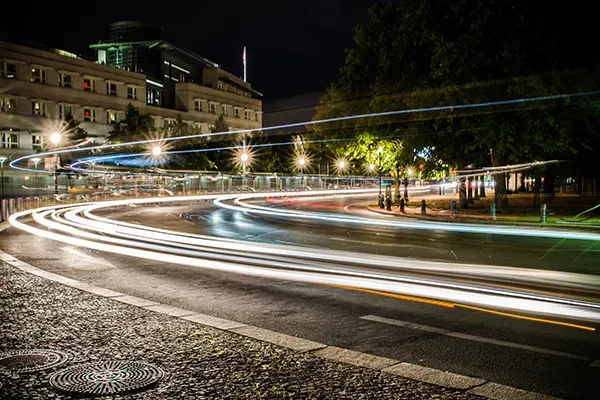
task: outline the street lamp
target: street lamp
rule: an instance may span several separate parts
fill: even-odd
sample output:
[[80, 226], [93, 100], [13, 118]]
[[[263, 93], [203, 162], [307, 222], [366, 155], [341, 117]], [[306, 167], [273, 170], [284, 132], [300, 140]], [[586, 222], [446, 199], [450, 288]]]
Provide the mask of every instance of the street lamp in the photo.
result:
[[152, 154], [155, 156], [159, 156], [162, 152], [162, 150], [160, 146], [158, 145], [156, 146], [154, 146], [152, 150]]
[[249, 159], [249, 155], [248, 153], [244, 151], [241, 155], [240, 158], [242, 162], [242, 175], [245, 176], [246, 174], [246, 163], [247, 163]]
[[301, 155], [297, 162], [298, 162], [298, 169], [300, 170], [301, 182], [301, 189], [304, 184], [303, 173], [303, 171], [308, 161], [305, 156]]
[[7, 159], [8, 158], [3, 156], [1, 157], [0, 158], [0, 171], [1, 191], [1, 196], [4, 196], [4, 177], [3, 175], [4, 163]]
[[[57, 170], [59, 165], [59, 161], [58, 154], [55, 154], [54, 157], [55, 157], [54, 174], [55, 191], [55, 195], [58, 195], [58, 179]], [[56, 131], [50, 134], [50, 141], [55, 147], [59, 145], [62, 139], [62, 133]]]
[[383, 147], [380, 145], [377, 150], [378, 157], [379, 161], [379, 171], [378, 169], [379, 175], [379, 195], [378, 200], [380, 207], [380, 208], [384, 208], [384, 205], [382, 199], [382, 159]]
[[36, 195], [37, 197], [39, 193], [38, 180], [38, 175], [37, 171], [38, 169], [38, 165], [41, 160], [40, 158], [37, 157], [32, 159], [33, 163], [34, 161], [35, 171], [35, 184], [36, 192], [35, 190]]

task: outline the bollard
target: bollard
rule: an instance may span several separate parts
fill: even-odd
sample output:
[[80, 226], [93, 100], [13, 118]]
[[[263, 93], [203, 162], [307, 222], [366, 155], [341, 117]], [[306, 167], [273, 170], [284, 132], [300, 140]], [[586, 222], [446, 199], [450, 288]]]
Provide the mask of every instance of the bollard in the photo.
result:
[[426, 201], [427, 200], [423, 199], [421, 201], [421, 213], [422, 215], [426, 215]]
[[494, 203], [492, 203], [490, 207], [490, 209], [491, 219], [495, 221], [496, 219], [496, 204]]
[[450, 205], [450, 210], [452, 217], [454, 217], [456, 212], [456, 202], [455, 200], [451, 200]]
[[24, 203], [23, 198], [18, 198], [16, 204], [16, 211], [19, 212], [24, 211]]
[[544, 203], [542, 203], [540, 209], [541, 213], [540, 218], [540, 222], [542, 223], [546, 223], [547, 221], [547, 205]]
[[440, 195], [441, 197], [442, 193], [442, 188], [441, 185], [438, 189], [438, 195]]
[[378, 202], [380, 209], [384, 209], [384, 196], [385, 195], [381, 194], [379, 196]]
[[391, 200], [391, 196], [386, 196], [386, 209], [387, 211], [391, 211], [391, 206], [392, 202]]
[[404, 198], [401, 198], [400, 201], [400, 212], [404, 213], [405, 211], [405, 205]]
[[15, 213], [15, 199], [9, 199], [8, 202], [8, 214], [11, 215]]

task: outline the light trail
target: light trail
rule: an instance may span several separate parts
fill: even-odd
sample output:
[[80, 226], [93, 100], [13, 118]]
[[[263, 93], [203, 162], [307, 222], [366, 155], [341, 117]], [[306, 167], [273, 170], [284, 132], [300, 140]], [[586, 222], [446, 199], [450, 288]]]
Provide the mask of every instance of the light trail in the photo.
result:
[[[581, 287], [599, 287], [598, 278], [582, 275], [529, 269], [529, 274], [521, 275], [523, 269], [427, 261], [321, 249], [308, 249], [295, 246], [274, 245], [183, 233], [112, 220], [95, 215], [94, 211], [133, 204], [178, 203], [212, 200], [219, 204], [229, 201], [245, 204], [242, 200], [249, 197], [236, 195], [206, 195], [190, 197], [147, 198], [44, 208], [16, 213], [9, 218], [13, 226], [36, 235], [77, 246], [145, 259], [273, 279], [279, 279], [358, 288], [417, 298], [433, 299], [432, 301], [462, 304], [472, 307], [489, 308], [595, 322], [600, 322], [600, 304], [549, 295], [542, 295], [531, 292], [505, 289], [479, 284], [462, 283], [437, 277], [423, 278], [404, 274], [405, 270], [466, 276], [509, 277], [513, 280], [538, 282], [540, 278], [557, 285]], [[332, 195], [331, 191], [320, 192], [268, 193], [251, 197], [302, 196]], [[267, 210], [235, 206], [247, 212]], [[32, 217], [35, 225], [22, 222], [25, 217]], [[356, 191], [337, 191], [342, 195], [353, 195]], [[303, 212], [294, 212], [285, 214], [295, 218]], [[384, 221], [361, 219], [370, 224]]]
[[[251, 129], [180, 136], [155, 139], [149, 139], [124, 143], [119, 143], [95, 146], [84, 148], [91, 151], [153, 143], [163, 143], [171, 141], [229, 135], [236, 135], [255, 132], [277, 130], [336, 122], [351, 120], [381, 117], [408, 114], [465, 109], [482, 108], [497, 106], [517, 104], [522, 104], [579, 97], [591, 96], [600, 94], [600, 91], [571, 93], [497, 101], [469, 104], [461, 104], [445, 106], [429, 107], [364, 114], [355, 115], [303, 122], [282, 125]], [[27, 171], [31, 171], [30, 169], [17, 166], [16, 163], [35, 157], [40, 157], [59, 154], [69, 153], [77, 150], [64, 149], [50, 152], [44, 152], [32, 155], [23, 156], [12, 161], [9, 164], [11, 168]]]

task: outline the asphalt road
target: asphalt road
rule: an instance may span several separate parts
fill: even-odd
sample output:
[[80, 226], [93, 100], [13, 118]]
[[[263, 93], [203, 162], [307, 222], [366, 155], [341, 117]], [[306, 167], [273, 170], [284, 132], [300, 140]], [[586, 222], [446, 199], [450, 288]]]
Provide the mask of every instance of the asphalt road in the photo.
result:
[[[82, 249], [35, 236], [10, 228], [0, 234], [1, 249], [33, 265], [77, 279], [133, 295], [334, 345], [472, 376], [528, 390], [566, 398], [598, 398], [592, 389], [600, 376], [600, 368], [589, 366], [600, 358], [600, 336], [595, 332], [527, 320], [521, 320], [458, 307], [450, 308], [340, 288], [250, 277], [157, 262]], [[122, 208], [109, 213], [111, 218], [169, 229], [230, 238], [304, 246], [308, 251], [315, 247], [419, 258], [535, 268], [557, 269], [598, 274], [600, 255], [592, 243], [567, 240], [509, 237], [468, 234], [451, 234], [440, 231], [401, 231], [376, 227], [285, 221], [247, 216], [239, 212], [215, 208], [211, 202], [190, 206]], [[364, 197], [311, 201], [267, 202], [272, 206], [342, 213], [360, 213]], [[572, 294], [597, 299], [597, 292]]]

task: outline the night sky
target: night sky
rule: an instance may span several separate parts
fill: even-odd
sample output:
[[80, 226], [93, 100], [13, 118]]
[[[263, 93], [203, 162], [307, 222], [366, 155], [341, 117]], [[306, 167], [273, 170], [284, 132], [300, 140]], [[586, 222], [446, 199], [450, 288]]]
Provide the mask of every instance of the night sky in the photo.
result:
[[87, 46], [107, 37], [108, 25], [112, 22], [122, 20], [137, 20], [163, 27], [176, 43], [212, 60], [238, 76], [242, 75], [242, 49], [244, 45], [248, 48], [248, 79], [256, 89], [262, 92], [266, 100], [324, 89], [336, 78], [345, 58], [344, 49], [353, 46], [353, 27], [367, 18], [367, 9], [377, 0], [241, 1], [127, 1], [77, 1], [65, 0], [39, 10], [41, 15], [20, 13], [3, 20], [2, 26], [5, 30], [49, 46], [56, 47], [88, 57], [95, 56]]

